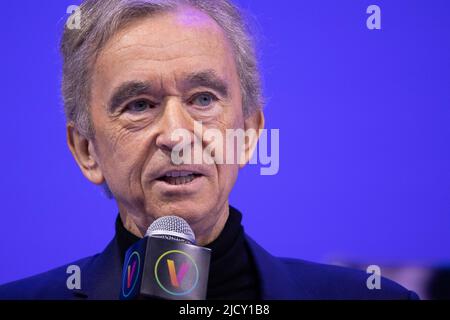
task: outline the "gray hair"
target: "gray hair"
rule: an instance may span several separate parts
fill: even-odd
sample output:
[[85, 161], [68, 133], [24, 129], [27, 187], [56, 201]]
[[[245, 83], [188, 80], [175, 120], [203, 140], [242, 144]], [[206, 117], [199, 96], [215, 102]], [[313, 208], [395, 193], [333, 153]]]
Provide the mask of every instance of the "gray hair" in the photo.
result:
[[111, 38], [122, 28], [132, 22], [157, 13], [173, 10], [182, 5], [187, 5], [197, 9], [209, 15], [223, 29], [233, 48], [241, 89], [243, 113], [247, 117], [263, 107], [263, 101], [261, 83], [253, 37], [241, 11], [229, 0], [84, 0], [80, 7], [81, 17], [80, 29], [73, 29], [65, 28], [61, 42], [61, 51], [63, 58], [63, 73], [62, 90], [66, 120], [73, 123], [80, 132], [87, 137], [94, 137], [94, 130], [90, 115], [91, 80], [95, 62], [100, 51]]

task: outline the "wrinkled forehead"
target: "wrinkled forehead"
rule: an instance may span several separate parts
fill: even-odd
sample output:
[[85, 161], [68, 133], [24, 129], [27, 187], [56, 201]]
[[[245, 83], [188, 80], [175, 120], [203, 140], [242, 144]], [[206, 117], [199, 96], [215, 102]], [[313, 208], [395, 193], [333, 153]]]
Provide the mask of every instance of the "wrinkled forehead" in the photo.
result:
[[[188, 7], [183, 7], [175, 10], [161, 13], [135, 21], [118, 32], [109, 40], [101, 51], [97, 59], [95, 75], [104, 77], [111, 85], [119, 85], [113, 80], [121, 77], [121, 81], [134, 80], [138, 77], [153, 75], [153, 76], [185, 74], [197, 70], [212, 70], [218, 75], [231, 81], [236, 77], [236, 71], [233, 50], [221, 27], [208, 15], [196, 9]], [[154, 70], [158, 70], [159, 74], [154, 74]]]

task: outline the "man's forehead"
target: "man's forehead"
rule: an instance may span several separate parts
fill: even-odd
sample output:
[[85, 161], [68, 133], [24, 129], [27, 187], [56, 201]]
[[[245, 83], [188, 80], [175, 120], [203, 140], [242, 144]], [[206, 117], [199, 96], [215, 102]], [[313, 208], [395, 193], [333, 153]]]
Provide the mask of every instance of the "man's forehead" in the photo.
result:
[[151, 48], [157, 51], [159, 50], [172, 49], [177, 46], [183, 50], [195, 49], [195, 46], [209, 46], [211, 49], [221, 47], [228, 47], [229, 43], [220, 26], [210, 17], [204, 13], [195, 9], [187, 8], [181, 8], [175, 11], [160, 13], [138, 20], [119, 31], [113, 36], [102, 51], [116, 50], [120, 51], [129, 49], [133, 49], [139, 46]]
[[212, 19], [196, 10], [187, 10], [160, 14], [137, 22], [118, 33], [102, 51], [97, 61], [95, 76], [100, 76], [107, 82], [113, 82], [109, 85], [118, 86], [127, 81], [146, 80], [159, 81], [165, 77], [175, 80], [193, 71], [212, 70], [217, 76], [223, 79], [230, 79], [235, 77], [230, 67], [234, 62], [234, 56], [227, 40], [219, 26], [210, 27], [210, 22], [205, 23], [204, 19]]

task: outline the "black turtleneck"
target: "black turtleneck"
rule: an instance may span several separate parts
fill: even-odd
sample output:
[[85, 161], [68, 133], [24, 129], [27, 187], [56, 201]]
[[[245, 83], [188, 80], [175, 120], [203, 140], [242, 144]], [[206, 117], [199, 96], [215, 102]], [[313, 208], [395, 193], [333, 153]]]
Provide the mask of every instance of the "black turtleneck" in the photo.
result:
[[[207, 300], [256, 300], [260, 299], [260, 290], [256, 267], [246, 242], [243, 227], [241, 223], [242, 215], [239, 211], [230, 206], [229, 217], [222, 232], [216, 240], [205, 247], [212, 249], [207, 295]], [[140, 239], [131, 233], [124, 227], [119, 216], [116, 221], [116, 236], [123, 262], [125, 254], [129, 247]]]

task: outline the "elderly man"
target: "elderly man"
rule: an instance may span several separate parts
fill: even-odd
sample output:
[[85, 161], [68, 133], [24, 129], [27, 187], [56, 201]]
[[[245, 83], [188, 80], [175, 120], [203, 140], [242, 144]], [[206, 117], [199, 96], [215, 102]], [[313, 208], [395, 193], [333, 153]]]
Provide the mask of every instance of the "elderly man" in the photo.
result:
[[[73, 290], [67, 287], [67, 266], [1, 287], [0, 298], [51, 299], [118, 299], [121, 285], [121, 270], [126, 249], [145, 235], [147, 228], [158, 218], [171, 215], [185, 219], [193, 229], [198, 244], [212, 249], [207, 299], [414, 299], [415, 294], [384, 278], [381, 290], [370, 290], [366, 285], [368, 275], [362, 272], [290, 259], [274, 258], [244, 233], [239, 211], [229, 206], [228, 198], [241, 168], [250, 159], [258, 139], [257, 135], [249, 135], [231, 164], [211, 161], [175, 164], [173, 160], [174, 149], [181, 143], [172, 133], [181, 128], [193, 137], [189, 147], [208, 145], [208, 140], [194, 130], [197, 123], [224, 134], [229, 128], [258, 131], [264, 127], [263, 104], [256, 58], [252, 41], [240, 12], [229, 0], [85, 0], [81, 6], [81, 29], [64, 30], [61, 49], [64, 60], [63, 91], [67, 121], [67, 137], [68, 145], [84, 176], [90, 181], [107, 189], [117, 203], [120, 213], [116, 223], [116, 236], [102, 253], [70, 264], [81, 268], [81, 289]], [[220, 148], [212, 152], [210, 160], [217, 158], [215, 153], [228, 154], [230, 150]]]

